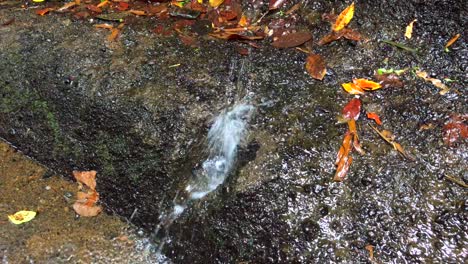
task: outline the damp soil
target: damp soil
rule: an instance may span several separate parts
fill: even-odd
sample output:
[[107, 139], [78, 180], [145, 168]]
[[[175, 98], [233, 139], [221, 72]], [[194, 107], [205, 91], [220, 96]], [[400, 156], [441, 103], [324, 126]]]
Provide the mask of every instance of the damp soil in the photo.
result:
[[[359, 43], [343, 40], [324, 46], [314, 44], [329, 31], [329, 23], [319, 19], [323, 13], [344, 9], [349, 3], [338, 1], [308, 1], [299, 12], [301, 17], [298, 27], [312, 31], [314, 42], [307, 47], [327, 59], [327, 74], [323, 81], [313, 80], [304, 69], [305, 53], [292, 49], [274, 49], [265, 39], [260, 50], [242, 42], [221, 41], [200, 36], [198, 47], [185, 46], [176, 36], [158, 36], [151, 32], [159, 21], [143, 17], [132, 19], [116, 42], [106, 41], [108, 32], [93, 27], [96, 21], [75, 19], [71, 14], [36, 15], [31, 7], [25, 9], [13, 4], [0, 5], [0, 23], [15, 18], [14, 22], [0, 28], [0, 136], [27, 155], [45, 165], [37, 179], [21, 178], [22, 185], [44, 195], [54, 195], [44, 187], [53, 186], [61, 192], [74, 186], [70, 181], [71, 170], [98, 170], [97, 187], [107, 214], [119, 216], [121, 220], [103, 215], [95, 219], [76, 219], [60, 193], [55, 200], [27, 200], [18, 205], [42, 211], [30, 226], [30, 233], [4, 222], [0, 228], [16, 233], [0, 241], [10, 256], [35, 256], [33, 243], [42, 243], [39, 238], [29, 242], [34, 231], [41, 232], [40, 222], [75, 223], [67, 228], [91, 241], [96, 233], [102, 238], [103, 252], [112, 252], [126, 222], [143, 229], [156, 247], [160, 238], [152, 236], [161, 214], [172, 208], [172, 201], [205, 157], [206, 134], [214, 116], [247, 96], [258, 107], [249, 129], [249, 136], [239, 149], [237, 167], [222, 187], [189, 207], [167, 231], [168, 241], [162, 252], [175, 263], [370, 263], [368, 245], [374, 246], [374, 263], [462, 263], [468, 254], [466, 188], [446, 179], [447, 175], [468, 182], [466, 142], [465, 138], [450, 147], [443, 143], [441, 130], [452, 114], [467, 114], [466, 77], [468, 50], [466, 45], [467, 7], [464, 1], [356, 1], [356, 13], [349, 27], [360, 31], [368, 39]], [[345, 182], [333, 183], [335, 157], [347, 127], [336, 120], [343, 106], [353, 97], [341, 89], [340, 84], [356, 78], [371, 78], [377, 68], [409, 69], [401, 78], [404, 87], [383, 89], [361, 96], [364, 109], [358, 122], [358, 132], [366, 155], [353, 154], [353, 162]], [[383, 121], [382, 129], [392, 130], [401, 145], [415, 157], [414, 161], [404, 159], [372, 130], [373, 121], [365, 119], [365, 111], [378, 112]], [[426, 71], [434, 78], [449, 79], [450, 92], [441, 96], [437, 87], [415, 76], [415, 68]], [[54, 233], [49, 244], [52, 253], [70, 237]], [[417, 19], [412, 40], [404, 39], [404, 29], [412, 19]], [[39, 254], [43, 260], [70, 257], [66, 250], [53, 255]], [[398, 42], [418, 50], [412, 52], [387, 44], [382, 39]], [[458, 32], [462, 37], [445, 53], [444, 44]], [[60, 212], [67, 221], [53, 218], [50, 210]], [[239, 48], [250, 49], [247, 57], [238, 53]], [[17, 209], [2, 199], [9, 213]], [[72, 248], [90, 249], [82, 241]], [[99, 221], [111, 221], [104, 225], [93, 225]], [[65, 178], [48, 177], [57, 174]]]

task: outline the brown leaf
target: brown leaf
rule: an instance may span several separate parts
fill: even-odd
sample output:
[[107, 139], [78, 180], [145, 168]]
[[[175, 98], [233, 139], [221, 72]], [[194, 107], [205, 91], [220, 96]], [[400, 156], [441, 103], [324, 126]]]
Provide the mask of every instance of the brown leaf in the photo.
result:
[[100, 13], [98, 14], [102, 13], [102, 9], [94, 5], [87, 5], [86, 8], [91, 11], [96, 13]]
[[391, 87], [400, 88], [404, 86], [403, 82], [399, 79], [398, 75], [392, 73], [390, 74], [377, 74], [377, 72], [374, 76], [375, 79], [381, 84], [382, 88], [386, 88]]
[[43, 9], [37, 10], [36, 13], [37, 14], [41, 16], [43, 16], [50, 12], [51, 11], [55, 10], [52, 8], [45, 8]]
[[97, 172], [93, 170], [91, 171], [73, 171], [73, 175], [77, 181], [84, 184], [88, 187], [93, 190], [95, 190], [96, 186], [96, 176]]
[[326, 73], [326, 63], [324, 59], [321, 55], [316, 54], [312, 54], [307, 57], [306, 64], [305, 66], [307, 71], [314, 79], [323, 80], [324, 77]]
[[102, 207], [100, 206], [92, 205], [94, 206], [89, 206], [85, 204], [81, 203], [77, 201], [73, 204], [73, 208], [75, 212], [81, 216], [88, 217], [96, 216], [97, 215], [102, 211]]
[[441, 89], [442, 90], [438, 93], [442, 95], [443, 95], [450, 91], [450, 88], [441, 82], [441, 80], [433, 78], [428, 77], [428, 75], [426, 72], [422, 71], [416, 71], [416, 75], [421, 78], [428, 82], [430, 82], [435, 86]]
[[309, 32], [295, 32], [297, 33], [292, 33], [278, 37], [271, 45], [277, 48], [286, 48], [295, 47], [301, 45], [306, 42], [312, 39], [312, 34]]
[[342, 36], [347, 39], [349, 40], [360, 41], [362, 39], [362, 35], [357, 31], [347, 28], [345, 28], [340, 31]]
[[455, 115], [451, 117], [451, 119], [444, 126], [442, 130], [444, 143], [448, 146], [453, 146], [458, 140], [459, 142], [460, 137], [466, 139], [468, 136], [468, 127], [466, 123], [467, 120], [468, 122], [468, 115]]
[[318, 45], [325, 45], [337, 40], [341, 38], [343, 35], [344, 34], [340, 33], [332, 31], [332, 32], [326, 35], [322, 38], [319, 40]]

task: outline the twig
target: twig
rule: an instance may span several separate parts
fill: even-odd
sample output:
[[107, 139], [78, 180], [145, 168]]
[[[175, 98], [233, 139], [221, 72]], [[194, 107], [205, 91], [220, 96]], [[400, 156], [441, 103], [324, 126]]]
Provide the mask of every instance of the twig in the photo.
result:
[[457, 184], [465, 188], [468, 188], [468, 185], [461, 180], [452, 176], [448, 175], [444, 175], [448, 180]]

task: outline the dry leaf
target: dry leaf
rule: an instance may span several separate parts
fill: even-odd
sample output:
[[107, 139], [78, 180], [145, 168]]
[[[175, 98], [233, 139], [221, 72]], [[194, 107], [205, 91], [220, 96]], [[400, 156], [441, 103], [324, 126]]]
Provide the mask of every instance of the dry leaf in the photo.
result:
[[376, 73], [374, 76], [374, 78], [378, 81], [382, 87], [383, 88], [391, 87], [400, 88], [404, 86], [403, 82], [400, 80], [397, 74], [390, 73], [388, 74], [380, 74]]
[[36, 216], [36, 212], [32, 211], [26, 211], [22, 210], [24, 211], [19, 211], [12, 215], [8, 215], [9, 220], [14, 224], [18, 225], [23, 223], [31, 221]]
[[414, 156], [413, 158], [408, 152], [407, 153], [404, 149], [399, 143], [395, 142], [395, 137], [390, 131], [386, 130], [379, 131], [378, 129], [373, 126], [371, 126], [375, 132], [379, 134], [383, 139], [393, 146], [393, 147], [399, 154], [405, 158], [410, 160], [414, 160]]
[[453, 146], [453, 144], [457, 142], [460, 138], [460, 137], [466, 139], [468, 136], [468, 127], [466, 123], [468, 120], [468, 115], [453, 115], [449, 121], [445, 124], [442, 130], [444, 143], [448, 146]]
[[112, 29], [113, 27], [113, 25], [106, 23], [102, 23], [104, 24], [97, 24], [93, 26], [97, 28]]
[[342, 110], [342, 115], [344, 119], [349, 120], [353, 119], [356, 120], [359, 118], [361, 107], [361, 103], [360, 99], [356, 98], [353, 98], [347, 105], [346, 104]]
[[354, 1], [353, 3], [340, 13], [335, 22], [335, 23], [332, 28], [333, 31], [338, 31], [342, 30], [345, 26], [347, 26], [353, 17], [354, 13], [354, 6], [355, 8]]
[[446, 49], [451, 46], [451, 45], [457, 41], [460, 36], [460, 34], [457, 34], [449, 40], [445, 46], [445, 50]]
[[365, 249], [369, 251], [369, 259], [370, 261], [374, 261], [374, 246], [373, 246], [369, 244], [370, 245], [366, 245], [365, 248]]
[[87, 5], [86, 8], [91, 11], [96, 13], [100, 13], [98, 14], [102, 13], [102, 9], [94, 5]]
[[273, 46], [277, 48], [286, 48], [295, 47], [301, 45], [306, 42], [312, 39], [312, 34], [309, 32], [295, 32], [297, 33], [292, 33], [278, 37], [278, 39], [273, 42], [272, 45]]
[[411, 39], [412, 38], [413, 26], [416, 21], [418, 20], [416, 19], [414, 19], [414, 20], [410, 22], [406, 28], [405, 35], [405, 36], [407, 39]]
[[345, 179], [347, 173], [352, 162], [352, 157], [349, 156], [351, 150], [352, 134], [348, 132], [347, 132], [344, 137], [343, 142], [337, 155], [337, 158], [335, 163], [337, 167], [333, 180], [341, 182]]
[[282, 6], [285, 2], [288, 2], [285, 0], [270, 0], [269, 3], [269, 10], [273, 10], [277, 9]]
[[101, 2], [96, 6], [100, 8], [107, 5], [108, 3], [109, 5], [109, 1], [107, 0]]
[[61, 12], [66, 10], [77, 5], [76, 2], [70, 2], [66, 4], [58, 9], [56, 10], [60, 12]]
[[84, 184], [92, 190], [95, 190], [96, 186], [96, 176], [97, 172], [93, 170], [91, 171], [73, 171], [73, 175], [77, 181]]
[[367, 114], [367, 118], [374, 120], [377, 123], [375, 124], [381, 125], [382, 123], [379, 116], [374, 112], [368, 112]]
[[356, 95], [360, 94], [364, 94], [364, 90], [355, 84], [351, 82], [352, 83], [343, 83], [342, 86], [345, 91], [351, 94]]
[[97, 215], [102, 211], [102, 207], [100, 206], [92, 205], [94, 206], [89, 206], [85, 204], [79, 202], [75, 202], [73, 205], [73, 208], [75, 212], [81, 216], [88, 217], [96, 216]]
[[215, 7], [215, 8], [221, 5], [224, 1], [225, 0], [209, 0], [209, 3], [211, 7]]
[[43, 16], [50, 12], [51, 11], [55, 10], [52, 8], [45, 8], [43, 9], [37, 10], [36, 13], [37, 14], [41, 16]]
[[307, 58], [305, 67], [309, 74], [314, 78], [322, 81], [326, 73], [326, 63], [323, 57], [317, 54], [312, 54], [307, 57]]
[[444, 84], [443, 84], [441, 80], [433, 78], [428, 77], [428, 75], [426, 72], [422, 71], [416, 71], [416, 75], [421, 78], [428, 82], [430, 82], [435, 86], [441, 89], [442, 90], [438, 93], [442, 95], [443, 95], [450, 91], [450, 88]]
[[370, 90], [370, 91], [379, 89], [381, 86], [380, 84], [366, 79], [353, 79], [353, 83], [360, 87], [361, 88], [365, 90]]
[[128, 12], [135, 15], [139, 16], [143, 16], [146, 15], [145, 11], [137, 10], [129, 10]]

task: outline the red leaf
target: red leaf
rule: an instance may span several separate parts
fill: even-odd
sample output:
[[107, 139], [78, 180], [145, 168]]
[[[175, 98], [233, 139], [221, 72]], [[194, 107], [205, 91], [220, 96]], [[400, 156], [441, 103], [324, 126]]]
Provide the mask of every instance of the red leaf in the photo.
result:
[[343, 108], [342, 113], [343, 117], [348, 120], [352, 119], [357, 120], [359, 117], [360, 112], [361, 108], [361, 103], [360, 99], [356, 98], [354, 98]]
[[442, 130], [443, 132], [443, 139], [444, 143], [448, 146], [451, 146], [458, 141], [461, 137], [465, 139], [468, 137], [468, 126], [466, 125], [466, 121], [468, 121], [468, 115], [458, 116], [460, 115], [455, 115], [453, 116], [452, 116], [450, 121], [444, 126]]
[[379, 116], [374, 112], [368, 112], [367, 114], [367, 118], [374, 120], [378, 125], [381, 125], [382, 123]]
[[286, 1], [287, 0], [270, 0], [269, 3], [269, 10], [273, 10], [277, 9], [283, 5]]
[[117, 8], [119, 11], [124, 11], [128, 9], [129, 8], [129, 4], [125, 2], [119, 2], [119, 4]]

